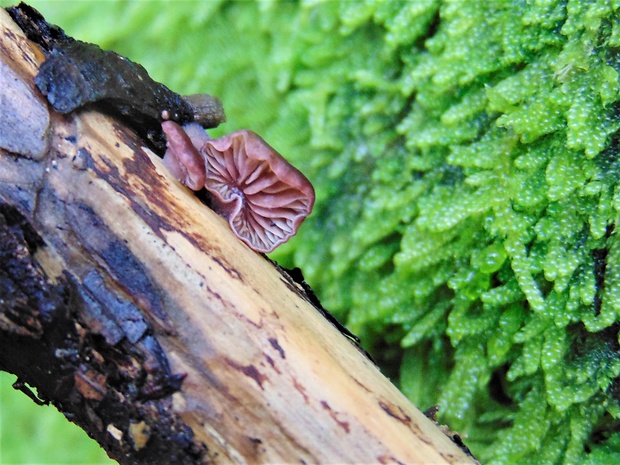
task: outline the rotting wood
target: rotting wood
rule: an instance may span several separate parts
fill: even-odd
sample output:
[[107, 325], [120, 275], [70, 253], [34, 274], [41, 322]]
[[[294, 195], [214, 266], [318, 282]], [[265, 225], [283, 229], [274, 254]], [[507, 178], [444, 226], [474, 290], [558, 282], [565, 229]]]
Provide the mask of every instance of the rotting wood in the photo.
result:
[[[343, 463], [464, 464], [473, 462], [397, 390], [364, 355], [311, 305], [302, 291], [267, 260], [236, 239], [225, 222], [169, 176], [158, 158], [142, 141], [116, 121], [94, 111], [81, 111], [63, 116], [49, 110], [32, 83], [43, 57], [4, 12], [0, 9], [0, 97], [5, 103], [6, 89], [19, 89], [32, 112], [17, 115], [0, 109], [0, 119], [10, 118], [14, 132], [0, 149], [0, 278], [3, 282], [0, 309], [0, 366], [36, 388], [42, 400], [51, 402], [99, 442], [119, 463]], [[32, 136], [44, 147], [31, 150]]]

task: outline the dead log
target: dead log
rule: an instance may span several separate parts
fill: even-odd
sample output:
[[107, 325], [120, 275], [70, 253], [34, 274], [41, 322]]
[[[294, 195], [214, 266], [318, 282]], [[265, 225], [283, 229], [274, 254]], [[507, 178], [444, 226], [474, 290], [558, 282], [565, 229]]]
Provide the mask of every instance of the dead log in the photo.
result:
[[121, 464], [172, 463], [351, 463], [464, 464], [473, 462], [386, 379], [366, 356], [319, 313], [301, 287], [264, 257], [250, 250], [232, 234], [227, 224], [166, 172], [159, 159], [140, 138], [117, 121], [94, 110], [83, 109], [64, 116], [50, 110], [32, 82], [44, 56], [0, 8], [0, 369], [15, 373], [21, 382], [36, 387], [41, 401], [50, 402], [81, 427]]

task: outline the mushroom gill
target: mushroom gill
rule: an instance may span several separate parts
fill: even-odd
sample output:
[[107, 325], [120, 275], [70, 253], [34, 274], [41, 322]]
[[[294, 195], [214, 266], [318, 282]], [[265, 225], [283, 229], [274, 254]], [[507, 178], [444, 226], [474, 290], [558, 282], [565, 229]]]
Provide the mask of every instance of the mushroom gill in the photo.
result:
[[214, 209], [227, 218], [234, 233], [257, 252], [270, 252], [293, 236], [302, 222], [312, 210], [315, 198], [314, 190], [308, 179], [256, 134], [247, 130], [241, 130], [219, 138], [206, 141], [202, 148], [206, 163], [206, 179], [205, 186], [214, 198]]

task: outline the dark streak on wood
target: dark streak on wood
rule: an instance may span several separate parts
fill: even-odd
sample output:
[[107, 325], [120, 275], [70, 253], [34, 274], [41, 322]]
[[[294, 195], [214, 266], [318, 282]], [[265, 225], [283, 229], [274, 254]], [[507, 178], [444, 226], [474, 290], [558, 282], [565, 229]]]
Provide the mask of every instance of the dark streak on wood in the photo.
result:
[[415, 433], [419, 440], [430, 445], [432, 442], [420, 429], [416, 422], [398, 406], [398, 412], [395, 411], [395, 406], [383, 401], [379, 401], [378, 403], [382, 410], [391, 417], [395, 419], [404, 425], [410, 430]]
[[248, 365], [241, 365], [229, 359], [226, 359], [226, 363], [233, 368], [241, 372], [246, 376], [252, 379], [257, 383], [260, 388], [264, 390], [263, 383], [268, 379], [267, 376], [260, 373], [256, 367], [252, 364]]
[[357, 378], [353, 377], [351, 377], [354, 382], [364, 390], [367, 392], [371, 392], [371, 391], [367, 386], [360, 382]]
[[286, 355], [284, 351], [280, 345], [279, 344], [277, 338], [273, 337], [275, 338], [270, 338], [268, 339], [272, 347], [278, 352], [282, 359], [286, 359]]
[[263, 354], [268, 363], [276, 372], [280, 373], [280, 372], [277, 368], [274, 361], [269, 355], [265, 354]]
[[377, 457], [377, 462], [383, 465], [393, 464], [400, 465], [405, 465], [405, 464], [394, 457], [392, 456], [381, 456]]
[[225, 263], [224, 263], [223, 259], [214, 257], [213, 260], [214, 261], [228, 274], [233, 278], [238, 280], [243, 281], [242, 277], [238, 271], [229, 265]]
[[170, 326], [164, 311], [161, 297], [157, 291], [157, 287], [151, 282], [148, 272], [142, 266], [124, 243], [118, 239], [100, 219], [89, 205], [77, 203], [74, 208], [69, 210], [69, 220], [74, 233], [80, 242], [90, 253], [101, 258], [107, 270], [117, 285], [123, 289], [126, 293], [136, 299], [142, 309], [147, 310], [157, 325], [169, 332], [173, 331]]
[[301, 383], [294, 377], [292, 377], [292, 381], [295, 388], [303, 397], [304, 401], [304, 403], [308, 404], [309, 400], [309, 398], [306, 392], [305, 388], [302, 383]]
[[400, 415], [394, 412], [390, 405], [382, 401], [379, 401], [379, 404], [383, 411], [384, 411], [390, 416], [394, 418], [408, 426], [410, 426], [412, 421], [410, 416], [406, 415], [399, 407]]
[[221, 295], [217, 292], [212, 289], [207, 285], [206, 288], [210, 295], [211, 295], [220, 302], [223, 303], [224, 303], [224, 301]]
[[350, 433], [350, 427], [349, 422], [341, 420], [337, 418], [337, 413], [334, 411], [332, 409], [326, 401], [322, 400], [321, 403], [322, 407], [326, 410], [327, 410], [329, 414], [332, 418], [346, 433]]

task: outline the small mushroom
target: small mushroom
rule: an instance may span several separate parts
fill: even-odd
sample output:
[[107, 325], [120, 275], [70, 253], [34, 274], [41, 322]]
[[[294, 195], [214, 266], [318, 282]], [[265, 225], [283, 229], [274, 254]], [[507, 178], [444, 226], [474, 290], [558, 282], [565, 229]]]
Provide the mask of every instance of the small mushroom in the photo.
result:
[[304, 219], [311, 213], [315, 198], [314, 190], [309, 180], [255, 133], [247, 130], [241, 130], [217, 139], [210, 139], [198, 123], [185, 124], [182, 128], [172, 121], [163, 121], [162, 127], [168, 139], [168, 149], [164, 158], [164, 164], [176, 178], [193, 190], [199, 190], [201, 181], [211, 194], [213, 210], [227, 219], [235, 235], [257, 252], [270, 252], [293, 236]]
[[214, 209], [227, 218], [234, 233], [254, 250], [261, 252], [270, 252], [293, 236], [304, 219], [311, 213], [315, 198], [314, 190], [309, 180], [255, 133], [247, 130], [241, 130], [219, 138], [206, 141], [203, 150], [206, 155], [207, 174], [206, 187], [214, 196]]
[[[164, 165], [176, 179], [188, 187], [193, 190], [201, 190], [205, 183], [205, 163], [203, 158], [198, 151], [186, 129], [183, 128], [173, 121], [164, 121], [162, 124], [162, 129], [166, 136], [167, 140], [167, 148], [163, 160]], [[191, 123], [186, 126], [197, 126], [206, 139], [208, 137], [202, 127], [196, 123]], [[189, 128], [190, 132], [195, 132], [197, 128]]]

